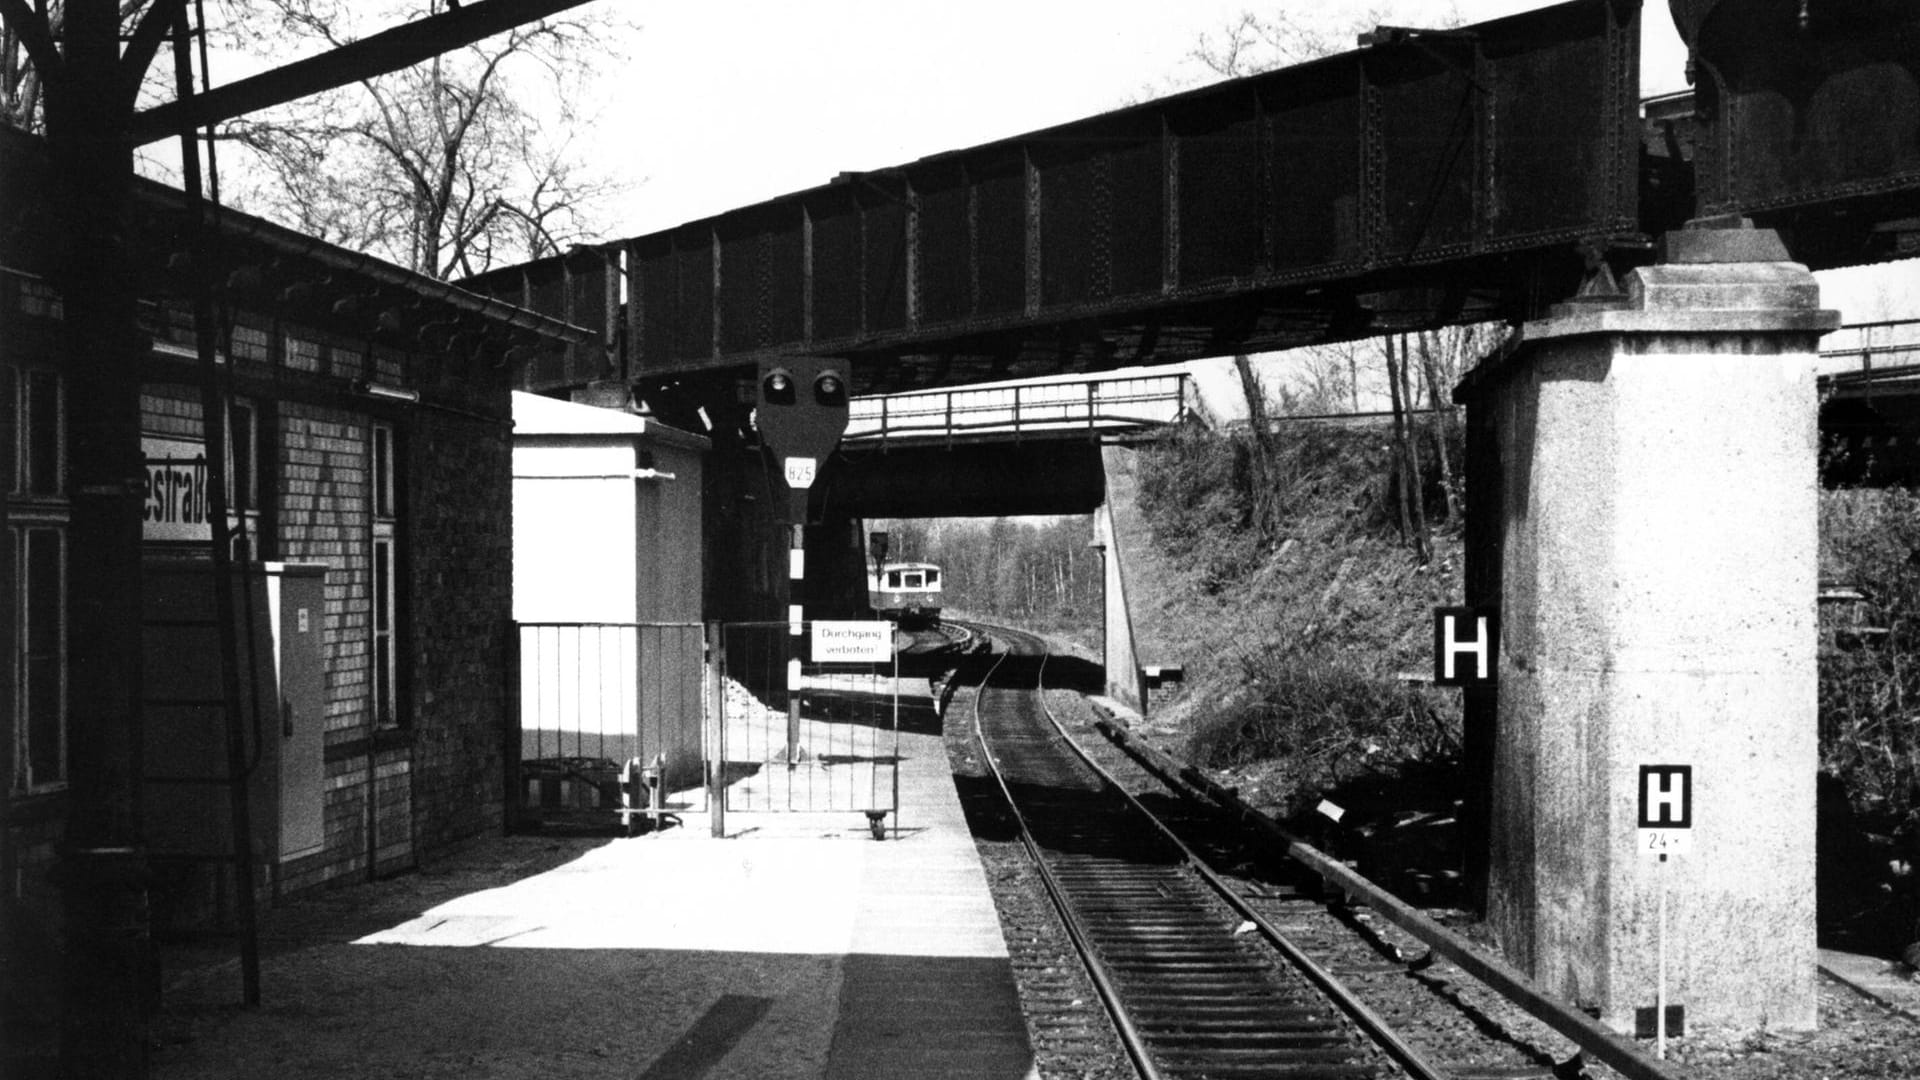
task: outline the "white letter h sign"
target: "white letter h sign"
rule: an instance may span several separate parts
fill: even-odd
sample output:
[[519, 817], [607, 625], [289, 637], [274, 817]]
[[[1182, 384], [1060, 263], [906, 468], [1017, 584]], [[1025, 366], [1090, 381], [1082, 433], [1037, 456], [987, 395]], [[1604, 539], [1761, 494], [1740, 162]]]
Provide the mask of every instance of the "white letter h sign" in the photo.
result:
[[1641, 765], [1639, 769], [1638, 828], [1674, 828], [1685, 829], [1691, 827], [1691, 765]]
[[[1434, 630], [1435, 655], [1433, 680], [1436, 685], [1468, 686], [1492, 684], [1497, 670], [1497, 620], [1493, 612], [1470, 608], [1436, 608]], [[1464, 640], [1460, 637], [1464, 625], [1473, 627], [1473, 636]], [[1463, 661], [1467, 656], [1473, 657], [1470, 669]]]

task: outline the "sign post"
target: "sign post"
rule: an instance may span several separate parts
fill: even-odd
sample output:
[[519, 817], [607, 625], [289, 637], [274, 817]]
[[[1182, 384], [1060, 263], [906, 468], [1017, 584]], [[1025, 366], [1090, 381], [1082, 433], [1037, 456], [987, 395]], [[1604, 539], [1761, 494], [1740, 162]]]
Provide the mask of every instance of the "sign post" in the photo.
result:
[[1638, 848], [1644, 856], [1657, 856], [1661, 866], [1655, 869], [1657, 892], [1655, 1035], [1657, 1059], [1666, 1059], [1667, 1020], [1666, 991], [1667, 969], [1667, 885], [1664, 867], [1669, 858], [1691, 850], [1693, 777], [1691, 765], [1640, 765], [1637, 799]]

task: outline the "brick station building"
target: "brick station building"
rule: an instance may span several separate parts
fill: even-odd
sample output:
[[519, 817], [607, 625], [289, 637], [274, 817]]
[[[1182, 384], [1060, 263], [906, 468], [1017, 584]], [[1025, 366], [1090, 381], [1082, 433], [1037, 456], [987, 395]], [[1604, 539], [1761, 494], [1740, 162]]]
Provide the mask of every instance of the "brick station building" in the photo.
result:
[[[513, 367], [599, 336], [232, 211], [219, 211], [213, 233], [217, 361], [210, 372], [198, 353], [187, 280], [192, 266], [182, 193], [143, 181], [134, 196], [143, 340], [140, 423], [148, 487], [142, 540], [144, 759], [139, 795], [156, 930], [203, 925], [231, 914], [236, 863], [224, 743], [231, 713], [246, 743], [255, 894], [260, 901], [409, 868], [438, 849], [501, 827], [511, 760], [511, 379]], [[5, 736], [0, 744], [0, 937], [9, 1021], [48, 1007], [59, 968], [61, 900], [50, 878], [69, 808], [68, 688], [87, 666], [65, 648], [80, 611], [69, 609], [68, 585], [88, 568], [70, 564], [69, 439], [86, 418], [69, 414], [62, 336], [63, 299], [48, 276], [63, 240], [44, 212], [48, 162], [39, 139], [0, 130], [0, 361], [4, 361], [6, 516], [0, 558], [11, 593], [0, 628]], [[229, 494], [235, 519], [233, 613], [241, 695], [221, 697], [202, 400], [209, 378], [227, 409]]]

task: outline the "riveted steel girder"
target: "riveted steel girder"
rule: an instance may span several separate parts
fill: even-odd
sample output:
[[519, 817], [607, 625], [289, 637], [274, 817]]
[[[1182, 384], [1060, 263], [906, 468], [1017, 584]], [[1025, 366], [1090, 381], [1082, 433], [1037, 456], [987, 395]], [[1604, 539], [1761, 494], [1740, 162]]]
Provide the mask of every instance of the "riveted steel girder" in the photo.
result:
[[[620, 373], [646, 390], [738, 372], [771, 355], [828, 354], [850, 358], [858, 393], [1222, 355], [1473, 319], [1516, 318], [1573, 292], [1584, 268], [1575, 244], [1637, 233], [1639, 170], [1637, 94], [1639, 0], [1578, 0], [1453, 31], [1382, 31], [1358, 50], [875, 172], [845, 174], [820, 187], [600, 248], [607, 258], [565, 263], [588, 277], [561, 290], [580, 298], [609, 292], [592, 274], [623, 274]], [[529, 290], [561, 262], [505, 270], [468, 284], [540, 308]], [[533, 390], [577, 385], [582, 373], [565, 366], [528, 373]]]
[[[1792, 211], [1819, 207], [1823, 229], [1844, 232], [1849, 219], [1871, 229], [1903, 217], [1920, 216], [1920, 6], [1906, 0], [1670, 0], [1675, 22], [1690, 49], [1695, 85], [1694, 161], [1700, 216], [1750, 216], [1783, 226], [1796, 257], [1817, 264], [1843, 261], [1821, 249], [1850, 241], [1846, 236], [1815, 237], [1793, 227]], [[1770, 213], [1790, 212], [1781, 222], [1765, 220]]]

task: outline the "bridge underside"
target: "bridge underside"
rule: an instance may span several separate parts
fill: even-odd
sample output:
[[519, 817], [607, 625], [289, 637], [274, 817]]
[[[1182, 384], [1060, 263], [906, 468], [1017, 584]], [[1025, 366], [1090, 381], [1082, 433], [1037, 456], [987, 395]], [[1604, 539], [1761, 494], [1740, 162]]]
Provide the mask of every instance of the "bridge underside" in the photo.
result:
[[1881, 379], [1830, 380], [1820, 410], [1820, 427], [1823, 438], [1822, 481], [1829, 486], [1910, 486], [1920, 482], [1920, 380], [1910, 376]]
[[819, 506], [833, 513], [862, 518], [989, 517], [1092, 513], [1105, 498], [1099, 443], [1084, 436], [1028, 439], [1021, 442], [936, 443], [917, 446], [893, 446], [886, 449], [841, 447], [822, 474]]

